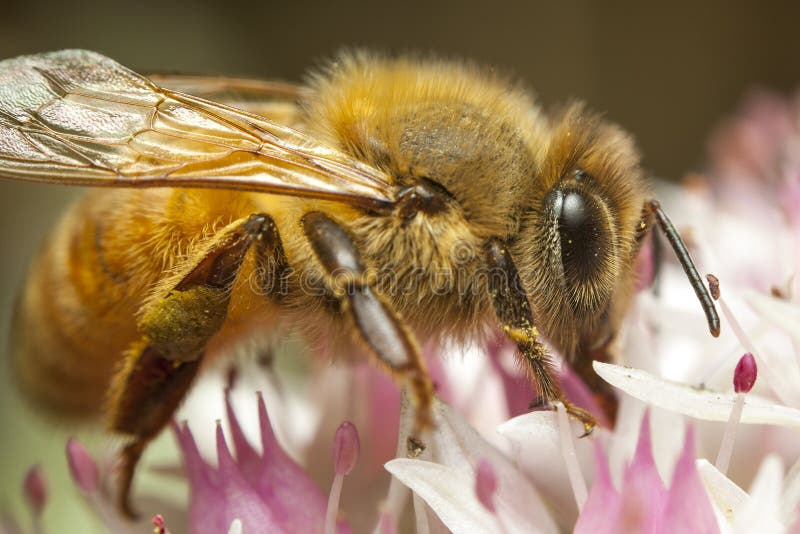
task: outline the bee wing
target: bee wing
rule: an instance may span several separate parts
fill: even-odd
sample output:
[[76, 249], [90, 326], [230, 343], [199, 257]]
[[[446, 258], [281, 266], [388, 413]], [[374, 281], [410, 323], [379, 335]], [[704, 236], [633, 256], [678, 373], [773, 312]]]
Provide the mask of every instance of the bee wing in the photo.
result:
[[158, 86], [148, 79], [95, 52], [68, 50], [16, 58], [0, 62], [0, 177], [74, 185], [132, 187], [180, 186], [234, 189], [336, 200], [371, 209], [393, 204], [394, 190], [389, 176], [291, 128], [259, 115]]
[[239, 101], [246, 102], [297, 102], [303, 95], [306, 90], [303, 86], [287, 82], [241, 78], [221, 77], [195, 75], [155, 73], [148, 76], [150, 81], [162, 87], [214, 101], [229, 104]]
[[302, 127], [302, 115], [299, 103], [308, 90], [300, 85], [283, 82], [236, 78], [165, 74], [154, 74], [147, 77], [152, 81], [164, 88], [188, 94], [266, 117], [271, 120], [292, 127]]

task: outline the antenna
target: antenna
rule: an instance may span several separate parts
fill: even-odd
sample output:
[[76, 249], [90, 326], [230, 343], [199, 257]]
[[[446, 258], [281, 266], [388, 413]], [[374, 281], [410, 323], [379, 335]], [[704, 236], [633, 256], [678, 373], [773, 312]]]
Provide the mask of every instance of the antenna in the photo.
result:
[[666, 236], [696, 294], [706, 316], [710, 333], [716, 338], [720, 335], [720, 321], [710, 294], [700, 277], [697, 270], [685, 245], [679, 234], [657, 200], [648, 200], [646, 204], [647, 209], [654, 214], [659, 226]]

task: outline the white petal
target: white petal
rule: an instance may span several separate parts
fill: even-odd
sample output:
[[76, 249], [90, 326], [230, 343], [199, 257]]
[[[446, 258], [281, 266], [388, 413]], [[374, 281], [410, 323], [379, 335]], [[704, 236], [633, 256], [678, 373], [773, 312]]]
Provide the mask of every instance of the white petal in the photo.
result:
[[[698, 389], [685, 384], [665, 380], [638, 369], [619, 366], [595, 361], [593, 366], [598, 375], [611, 384], [632, 396], [650, 404], [687, 415], [699, 419], [715, 421], [727, 421], [734, 402], [735, 393], [722, 393]], [[782, 425], [792, 427], [800, 426], [800, 410], [776, 404], [766, 399], [748, 394], [742, 416], [741, 423]]]
[[481, 458], [488, 460], [494, 468], [498, 483], [496, 498], [499, 509], [504, 510], [500, 503], [507, 505], [506, 510], [499, 513], [508, 516], [510, 521], [516, 522], [527, 518], [543, 532], [558, 532], [554, 521], [534, 486], [507, 457], [488, 442], [457, 413], [444, 403], [436, 401], [434, 408], [434, 418], [437, 429], [434, 433], [432, 451], [432, 459], [442, 464], [469, 470], [471, 479], [470, 492], [474, 493], [475, 466]]
[[784, 524], [790, 525], [797, 520], [798, 506], [800, 503], [800, 460], [798, 460], [789, 471], [784, 480], [784, 488], [780, 504], [780, 518]]
[[513, 441], [521, 443], [535, 443], [536, 448], [542, 446], [555, 450], [559, 445], [559, 438], [558, 429], [555, 419], [555, 413], [551, 411], [534, 411], [513, 418], [499, 425], [497, 429], [499, 433], [507, 437]]
[[[560, 441], [555, 421], [555, 413], [547, 411], [536, 411], [518, 416], [503, 423], [496, 429], [499, 433], [509, 439], [512, 445], [511, 453], [516, 463], [526, 474], [552, 505], [552, 509], [560, 524], [574, 524], [577, 517], [577, 509], [570, 488], [566, 470], [560, 454]], [[588, 459], [591, 459], [591, 447], [587, 446], [588, 452]]]
[[771, 454], [764, 459], [752, 484], [750, 492], [750, 500], [736, 516], [735, 525], [735, 532], [745, 534], [752, 532], [773, 532], [778, 533], [786, 530], [779, 520], [779, 504], [783, 481], [783, 464], [778, 456]]
[[[505, 525], [517, 524], [534, 526], [542, 533], [558, 532], [558, 528], [533, 485], [509, 459], [484, 439], [458, 414], [445, 404], [436, 400], [432, 409], [435, 429], [426, 439], [427, 448], [424, 454], [437, 468], [422, 467], [418, 470], [406, 470], [404, 476], [395, 475], [425, 500], [450, 529], [454, 529], [450, 522], [456, 512], [469, 502], [470, 507], [461, 511], [472, 516], [472, 502], [481, 507], [475, 495], [475, 466], [481, 458], [488, 460], [494, 468], [498, 484], [495, 500], [498, 510]], [[432, 469], [447, 469], [452, 474], [438, 483], [434, 480], [427, 481], [424, 477], [432, 474]], [[406, 461], [419, 462], [423, 460], [396, 459], [385, 465], [393, 474], [398, 465], [404, 467]], [[448, 508], [446, 500], [451, 497], [456, 500]], [[439, 499], [432, 502], [427, 498], [439, 495]], [[448, 516], [443, 515], [446, 506]], [[444, 488], [439, 488], [438, 484], [444, 484]]]
[[734, 521], [736, 514], [741, 511], [750, 499], [747, 493], [729, 479], [723, 474], [712, 464], [705, 459], [698, 459], [696, 463], [699, 474], [708, 492], [712, 502], [728, 523], [732, 525]]
[[774, 512], [778, 509], [776, 503], [765, 503], [764, 500], [776, 495], [774, 490], [777, 486], [779, 492], [782, 470], [779, 460], [775, 469], [774, 461], [768, 457], [762, 465], [757, 478], [761, 478], [760, 489], [751, 496], [724, 475], [712, 464], [704, 459], [698, 459], [696, 464], [702, 481], [708, 492], [716, 512], [724, 518], [728, 528], [724, 529], [740, 534], [748, 534], [752, 532], [759, 532], [780, 533], [785, 531], [783, 524], [778, 520]]
[[450, 530], [457, 534], [461, 532], [489, 533], [497, 530], [497, 522], [493, 515], [482, 506], [472, 490], [474, 483], [468, 472], [422, 460], [399, 458], [385, 464], [386, 469], [423, 499], [437, 514]]
[[745, 290], [742, 292], [745, 299], [751, 307], [763, 317], [775, 325], [783, 330], [797, 342], [800, 343], [800, 306], [792, 303], [751, 290]]

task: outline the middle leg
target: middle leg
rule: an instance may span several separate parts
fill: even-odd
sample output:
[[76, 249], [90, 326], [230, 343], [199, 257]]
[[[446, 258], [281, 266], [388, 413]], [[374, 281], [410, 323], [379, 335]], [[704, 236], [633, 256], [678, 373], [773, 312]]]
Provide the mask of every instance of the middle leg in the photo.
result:
[[374, 281], [365, 268], [360, 253], [346, 231], [334, 221], [320, 212], [311, 212], [304, 216], [302, 222], [305, 233], [326, 276], [328, 289], [340, 303], [343, 311], [352, 321], [358, 333], [379, 365], [393, 376], [396, 381], [409, 387], [416, 412], [415, 428], [409, 443], [409, 453], [418, 452], [420, 447], [419, 436], [432, 427], [431, 412], [434, 390], [417, 343], [397, 313], [393, 311], [387, 299], [376, 290]]

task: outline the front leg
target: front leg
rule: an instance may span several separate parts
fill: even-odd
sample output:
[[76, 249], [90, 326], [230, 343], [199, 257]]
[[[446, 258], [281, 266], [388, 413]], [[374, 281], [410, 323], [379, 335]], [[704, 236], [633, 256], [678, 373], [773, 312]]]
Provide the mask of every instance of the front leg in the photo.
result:
[[386, 299], [375, 288], [375, 280], [366, 270], [358, 250], [344, 229], [320, 211], [305, 214], [302, 221], [305, 233], [326, 276], [326, 287], [340, 303], [344, 313], [350, 317], [358, 333], [379, 365], [398, 382], [409, 387], [416, 412], [416, 427], [409, 444], [409, 452], [418, 452], [421, 444], [418, 440], [421, 433], [431, 428], [432, 424], [430, 413], [434, 390], [418, 346], [408, 329]]
[[485, 246], [486, 258], [488, 270], [488, 289], [498, 322], [508, 338], [516, 344], [519, 350], [518, 356], [530, 379], [536, 386], [542, 399], [547, 402], [561, 401], [570, 415], [582, 422], [587, 434], [597, 425], [595, 418], [588, 412], [574, 405], [565, 398], [552, 359], [544, 345], [540, 342], [538, 332], [535, 326], [529, 302], [516, 267], [507, 248], [499, 239], [489, 239]]
[[258, 251], [266, 260], [272, 255], [282, 259], [283, 253], [276, 227], [268, 215], [256, 214], [232, 223], [221, 230], [200, 247], [196, 261], [189, 262], [184, 270], [176, 275], [175, 281], [164, 295], [146, 305], [142, 311], [138, 325], [142, 338], [128, 349], [122, 367], [115, 376], [110, 389], [109, 402], [110, 430], [133, 437], [122, 452], [118, 502], [120, 509], [129, 517], [135, 516], [129, 502], [131, 485], [136, 465], [147, 444], [167, 425], [186, 394], [200, 367], [207, 343], [220, 328], [225, 320], [233, 283], [248, 251], [255, 242], [259, 242]]

